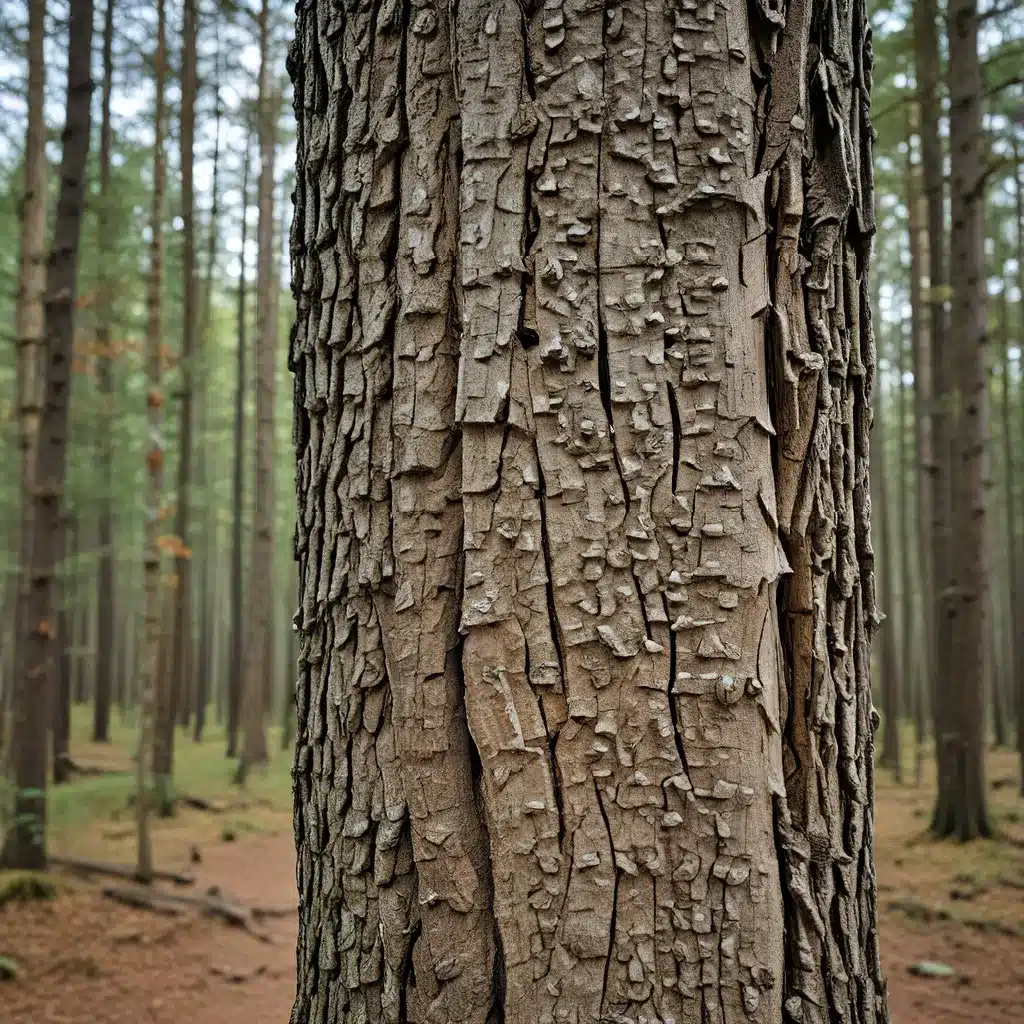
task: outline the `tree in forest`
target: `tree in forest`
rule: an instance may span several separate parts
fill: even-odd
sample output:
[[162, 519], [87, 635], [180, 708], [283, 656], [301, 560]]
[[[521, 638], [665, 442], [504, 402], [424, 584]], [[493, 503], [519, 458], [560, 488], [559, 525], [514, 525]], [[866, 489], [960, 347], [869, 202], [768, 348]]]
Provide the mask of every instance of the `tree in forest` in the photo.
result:
[[146, 347], [148, 431], [149, 445], [146, 457], [148, 473], [144, 541], [144, 647], [141, 664], [139, 730], [136, 770], [137, 875], [147, 881], [152, 875], [152, 857], [149, 816], [153, 790], [150, 781], [151, 758], [153, 754], [154, 722], [158, 697], [162, 609], [160, 603], [161, 538], [160, 529], [163, 493], [164, 443], [163, 436], [164, 402], [163, 381], [164, 359], [161, 341], [164, 255], [163, 224], [165, 178], [164, 132], [166, 65], [166, 31], [165, 0], [157, 0], [157, 29], [154, 58], [155, 94], [152, 201], [150, 223], [150, 262], [147, 295]]
[[986, 628], [987, 570], [985, 543], [988, 416], [986, 285], [984, 258], [984, 140], [982, 132], [983, 90], [978, 52], [978, 14], [975, 0], [950, 0], [948, 22], [950, 117], [951, 215], [951, 263], [958, 268], [952, 282], [950, 346], [945, 368], [950, 403], [947, 411], [949, 468], [948, 480], [949, 536], [946, 569], [943, 633], [949, 637], [951, 659], [941, 663], [945, 678], [940, 696], [947, 704], [938, 738], [939, 788], [932, 824], [936, 835], [969, 839], [989, 834], [984, 777], [984, 671], [988, 658], [989, 634]]
[[[66, 472], [67, 426], [72, 380], [71, 370], [79, 248], [90, 138], [92, 81], [90, 76], [93, 9], [92, 0], [70, 0], [65, 119], [58, 200], [44, 294], [44, 331], [42, 384], [34, 467], [25, 478], [32, 484], [21, 528], [29, 534], [21, 549], [27, 556], [25, 579], [18, 598], [16, 655], [13, 685], [11, 750], [14, 784], [14, 808], [1, 859], [7, 867], [35, 869], [46, 866], [45, 825], [48, 733], [54, 674], [54, 575], [63, 547], [62, 505]], [[30, 8], [30, 23], [37, 33], [43, 32], [43, 5], [34, 0]], [[42, 35], [30, 43], [31, 65], [42, 60]], [[41, 64], [31, 74], [36, 89], [41, 89]], [[36, 170], [29, 187], [41, 184]]]
[[[18, 353], [18, 404], [21, 496], [20, 565], [27, 566], [31, 557], [30, 549], [36, 455], [42, 397], [40, 374], [45, 325], [43, 304], [46, 275], [46, 199], [47, 169], [44, 120], [45, 70], [43, 55], [46, 9], [45, 0], [32, 0], [28, 5], [28, 52], [27, 111], [24, 170], [15, 324]], [[5, 714], [12, 695], [6, 686], [0, 698], [0, 749], [4, 749], [7, 740]], [[29, 582], [22, 572], [18, 587], [23, 590]], [[14, 640], [18, 642], [20, 630], [16, 621]]]
[[154, 799], [157, 812], [162, 816], [170, 815], [173, 809], [172, 784], [175, 730], [180, 704], [185, 698], [191, 685], [192, 657], [190, 515], [193, 436], [193, 397], [195, 377], [196, 337], [199, 327], [199, 286], [195, 234], [194, 160], [197, 78], [197, 38], [198, 24], [196, 0], [183, 0], [180, 124], [179, 128], [182, 216], [182, 337], [179, 366], [181, 381], [178, 427], [178, 464], [174, 546], [173, 617], [167, 673], [159, 682], [163, 692], [158, 702], [154, 744]]
[[[1018, 406], [1024, 420], [1024, 333], [1024, 186], [1021, 181], [1022, 158], [1015, 135], [1012, 148], [1013, 162], [1013, 188], [1015, 212], [1015, 232], [1019, 321], [1018, 326], [1018, 381], [1019, 385]], [[1017, 546], [1023, 562], [1011, 567], [1014, 577], [1014, 584], [1019, 594], [1016, 606], [1020, 618], [1015, 618], [1012, 624], [1015, 634], [1016, 647], [1020, 657], [1020, 665], [1015, 665], [1015, 708], [1017, 716], [1017, 746], [1019, 758], [1019, 775], [1020, 793], [1024, 797], [1024, 591], [1024, 543]]]
[[227, 744], [226, 756], [231, 758], [236, 756], [241, 713], [241, 705], [245, 667], [245, 646], [243, 604], [243, 516], [245, 469], [245, 396], [247, 388], [246, 352], [247, 348], [246, 257], [249, 199], [249, 182], [251, 151], [251, 132], [247, 124], [241, 191], [242, 204], [240, 229], [239, 272], [237, 285], [236, 348], [236, 372], [234, 402], [231, 559], [230, 568], [230, 634], [231, 654], [229, 665], [226, 718]]
[[[220, 86], [220, 53], [219, 20], [213, 20], [215, 66], [212, 77], [215, 100], [213, 162], [206, 259], [206, 279], [204, 289], [201, 333], [203, 373], [200, 382], [199, 408], [202, 417], [197, 458], [197, 483], [204, 491], [209, 487], [213, 476], [209, 448], [209, 424], [213, 410], [207, 373], [212, 362], [213, 346], [213, 297], [216, 279], [218, 244], [220, 192], [219, 188], [222, 109]], [[193, 728], [193, 741], [201, 742], [205, 726], [207, 707], [211, 694], [211, 679], [213, 675], [214, 617], [214, 599], [216, 523], [214, 502], [208, 500], [203, 525], [203, 543], [199, 585], [200, 601], [199, 639], [195, 677], [195, 714]]]
[[931, 680], [930, 700], [940, 782], [942, 778], [941, 738], [951, 709], [944, 666], [950, 664], [950, 634], [943, 624], [945, 609], [942, 597], [948, 578], [950, 542], [950, 512], [948, 500], [950, 470], [947, 383], [948, 327], [943, 295], [947, 279], [947, 246], [944, 219], [944, 195], [943, 158], [939, 130], [940, 106], [940, 63], [937, 0], [919, 0], [914, 6], [914, 45], [928, 261], [928, 347], [919, 357], [919, 364], [928, 361], [927, 373], [915, 374], [915, 389], [920, 389], [928, 424], [923, 428], [930, 441], [929, 460], [922, 460], [920, 485], [927, 498], [929, 521], [923, 525], [930, 547], [926, 624]]
[[256, 471], [253, 531], [249, 580], [250, 592], [258, 596], [249, 609], [242, 710], [243, 743], [235, 781], [242, 785], [252, 767], [266, 763], [268, 756], [266, 733], [267, 674], [273, 662], [272, 612], [274, 529], [274, 400], [278, 331], [274, 293], [280, 287], [274, 279], [274, 188], [276, 125], [279, 104], [271, 74], [269, 0], [262, 0], [259, 18], [260, 58], [257, 117], [260, 160], [258, 183], [256, 333]]
[[[876, 484], [877, 509], [873, 503], [873, 527], [877, 534], [881, 550], [876, 562], [876, 575], [883, 605], [887, 615], [891, 615], [896, 606], [893, 580], [895, 573], [892, 556], [893, 551], [891, 521], [892, 500], [889, 491], [889, 457], [886, 450], [886, 418], [882, 407], [883, 391], [879, 387], [874, 418], [873, 440], [874, 444], [874, 470], [872, 482]], [[882, 742], [878, 760], [880, 766], [892, 771], [896, 783], [902, 782], [900, 730], [900, 686], [903, 664], [897, 652], [895, 630], [890, 625], [882, 631], [878, 647], [883, 719], [882, 724]], [[875, 310], [879, 306], [876, 295]]]
[[875, 356], [866, 273], [874, 218], [868, 106], [872, 53], [864, 5], [750, 5], [636, 5], [461, 3], [455, 7], [318, 1], [300, 6], [291, 61], [298, 129], [290, 364], [295, 373], [300, 640], [294, 773], [300, 919], [295, 1024], [326, 1022], [783, 1021], [888, 1020], [878, 951], [872, 850], [872, 730], [868, 643], [876, 621], [867, 466]]
[[110, 267], [115, 244], [111, 222], [112, 189], [111, 185], [112, 135], [111, 112], [113, 77], [114, 0], [107, 0], [104, 21], [102, 52], [102, 90], [99, 171], [100, 186], [97, 233], [100, 274], [100, 320], [97, 327], [98, 383], [101, 398], [98, 463], [101, 491], [98, 527], [99, 559], [96, 597], [98, 621], [97, 637], [96, 692], [94, 698], [93, 741], [108, 742], [111, 693], [114, 668], [114, 611], [116, 587], [114, 545], [114, 490], [113, 469], [114, 445], [114, 361], [112, 349], [113, 300]]

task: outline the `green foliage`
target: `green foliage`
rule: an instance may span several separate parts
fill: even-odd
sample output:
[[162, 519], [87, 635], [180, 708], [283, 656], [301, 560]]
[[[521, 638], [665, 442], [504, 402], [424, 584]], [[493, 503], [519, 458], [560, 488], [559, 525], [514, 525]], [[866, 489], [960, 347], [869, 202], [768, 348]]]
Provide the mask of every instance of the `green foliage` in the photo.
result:
[[55, 899], [59, 887], [53, 879], [42, 873], [25, 871], [0, 871], [0, 907], [13, 902], [28, 902]]

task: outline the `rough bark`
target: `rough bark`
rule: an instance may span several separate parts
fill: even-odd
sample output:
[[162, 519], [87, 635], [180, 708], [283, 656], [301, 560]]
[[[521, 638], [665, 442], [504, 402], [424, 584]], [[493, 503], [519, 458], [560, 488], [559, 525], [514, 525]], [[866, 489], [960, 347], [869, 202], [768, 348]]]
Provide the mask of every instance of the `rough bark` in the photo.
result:
[[248, 220], [251, 130], [247, 128], [242, 180], [241, 241], [237, 295], [236, 383], [234, 407], [234, 451], [232, 501], [232, 528], [230, 601], [231, 617], [231, 645], [228, 663], [228, 684], [226, 697], [227, 755], [230, 759], [236, 756], [241, 713], [241, 704], [245, 663], [245, 637], [243, 560], [245, 468], [246, 464], [245, 431], [245, 396], [247, 387], [246, 352], [247, 347], [246, 284], [246, 249]]
[[941, 771], [933, 825], [936, 834], [968, 839], [989, 834], [984, 779], [984, 684], [988, 642], [987, 617], [986, 505], [988, 402], [986, 355], [987, 338], [983, 233], [983, 185], [982, 82], [977, 47], [978, 16], [975, 0], [951, 0], [948, 17], [951, 181], [951, 260], [958, 270], [952, 278], [950, 377], [948, 381], [950, 454], [949, 505], [952, 510], [948, 597], [943, 633], [948, 635], [952, 660], [948, 664], [950, 685], [945, 694], [949, 712], [940, 741], [945, 765]]
[[17, 616], [23, 594], [31, 586], [26, 572], [31, 558], [32, 515], [36, 456], [42, 400], [42, 361], [45, 326], [43, 302], [46, 279], [46, 252], [47, 230], [46, 216], [47, 170], [44, 111], [45, 89], [44, 43], [46, 8], [45, 0], [31, 0], [28, 4], [28, 35], [27, 118], [15, 321], [17, 352], [17, 379], [19, 466], [21, 493], [19, 545], [19, 573], [14, 594], [12, 643], [15, 650], [0, 697], [0, 748], [7, 752], [7, 713], [13, 710], [13, 678], [19, 664], [16, 651], [22, 632]]
[[[895, 782], [901, 782], [900, 705], [900, 662], [896, 644], [897, 630], [901, 624], [891, 618], [896, 607], [894, 580], [895, 567], [892, 522], [892, 503], [890, 488], [891, 455], [886, 443], [889, 425], [883, 406], [884, 397], [881, 387], [877, 396], [874, 420], [875, 470], [872, 479], [878, 500], [874, 520], [881, 549], [877, 571], [883, 611], [888, 619], [882, 629], [879, 644], [879, 663], [883, 715], [882, 744], [878, 764], [892, 771]], [[874, 310], [880, 309], [876, 300]]]
[[7, 867], [36, 870], [46, 865], [45, 798], [47, 779], [47, 733], [52, 705], [54, 669], [54, 576], [61, 550], [62, 508], [66, 470], [66, 449], [79, 243], [84, 202], [90, 132], [92, 0], [72, 0], [69, 11], [67, 94], [60, 182], [52, 248], [49, 255], [44, 303], [45, 345], [43, 362], [42, 401], [39, 415], [34, 480], [24, 527], [31, 537], [22, 550], [29, 553], [27, 583], [20, 592], [17, 619], [19, 630], [13, 686], [11, 753], [14, 783], [13, 819], [6, 837], [3, 861]]
[[269, 46], [269, 0], [263, 0], [259, 14], [260, 58], [257, 117], [260, 164], [258, 183], [256, 332], [256, 466], [252, 542], [248, 584], [251, 593], [260, 597], [251, 603], [248, 612], [242, 708], [243, 741], [236, 781], [243, 785], [249, 770], [268, 761], [266, 732], [267, 672], [273, 663], [274, 509], [274, 401], [278, 334], [273, 289], [280, 287], [274, 279], [274, 168], [277, 106], [271, 74]]
[[98, 462], [101, 492], [98, 518], [97, 625], [96, 691], [94, 700], [93, 737], [94, 742], [108, 742], [110, 709], [115, 653], [114, 618], [116, 588], [114, 538], [113, 458], [114, 364], [111, 340], [113, 301], [110, 267], [114, 249], [110, 219], [111, 191], [111, 102], [113, 78], [113, 44], [114, 0], [107, 0], [104, 19], [102, 54], [103, 65], [99, 165], [99, 192], [97, 229], [100, 308], [97, 330], [97, 381], [100, 399]]
[[154, 56], [155, 91], [153, 169], [153, 189], [150, 222], [150, 261], [147, 290], [146, 362], [149, 439], [146, 458], [148, 474], [145, 507], [143, 567], [143, 648], [139, 666], [139, 735], [136, 764], [137, 877], [148, 881], [152, 873], [152, 855], [150, 833], [150, 814], [153, 794], [151, 776], [154, 730], [159, 683], [160, 645], [162, 633], [162, 606], [160, 590], [161, 554], [160, 528], [163, 494], [164, 460], [164, 408], [161, 292], [163, 284], [164, 260], [163, 224], [165, 179], [164, 131], [165, 127], [166, 31], [165, 0], [157, 0], [157, 31]]
[[301, 920], [295, 1022], [687, 1022], [887, 1020], [874, 913], [869, 637], [875, 621], [867, 468], [874, 353], [866, 279], [872, 204], [868, 102], [871, 53], [863, 6], [739, 4], [464, 1], [446, 10], [426, 1], [335, 4], [301, 4], [291, 62], [299, 127], [292, 280], [298, 308], [289, 357], [295, 374], [301, 588], [295, 806]]

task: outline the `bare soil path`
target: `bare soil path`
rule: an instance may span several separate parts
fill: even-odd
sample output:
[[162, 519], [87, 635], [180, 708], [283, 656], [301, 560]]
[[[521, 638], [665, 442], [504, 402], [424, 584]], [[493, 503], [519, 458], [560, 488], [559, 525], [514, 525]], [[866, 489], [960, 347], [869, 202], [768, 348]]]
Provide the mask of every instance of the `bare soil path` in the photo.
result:
[[[219, 921], [188, 914], [173, 917], [127, 908], [103, 898], [100, 883], [75, 887], [55, 900], [0, 907], [0, 951], [11, 946], [24, 977], [0, 984], [0, 1024], [226, 1024], [286, 1024], [294, 995], [295, 915], [268, 918], [261, 926], [270, 942]], [[198, 894], [213, 886], [247, 904], [277, 909], [296, 906], [293, 839], [284, 833], [209, 846], [200, 865], [193, 866]]]

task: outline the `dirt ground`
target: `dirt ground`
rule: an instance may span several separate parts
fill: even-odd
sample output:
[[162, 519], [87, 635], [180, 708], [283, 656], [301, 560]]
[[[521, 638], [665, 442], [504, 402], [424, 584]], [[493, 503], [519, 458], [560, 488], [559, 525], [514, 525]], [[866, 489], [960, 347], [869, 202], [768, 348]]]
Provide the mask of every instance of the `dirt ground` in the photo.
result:
[[[246, 808], [225, 825], [225, 814], [184, 811], [158, 833], [158, 865], [194, 873], [197, 882], [186, 891], [201, 893], [216, 885], [225, 896], [285, 915], [266, 919], [255, 934], [189, 913], [171, 917], [124, 907], [103, 897], [101, 880], [84, 881], [61, 873], [61, 892], [55, 900], [8, 904], [0, 909], [0, 952], [16, 959], [20, 977], [0, 983], [0, 1024], [215, 1024], [284, 1024], [288, 1019], [294, 987], [295, 916], [295, 891], [291, 827], [284, 809]], [[1013, 759], [1004, 754], [991, 764], [993, 814], [1001, 836], [996, 840], [962, 846], [929, 841], [924, 834], [931, 794], [927, 788], [879, 783], [876, 840], [882, 949], [888, 977], [893, 1021], [899, 1024], [944, 1024], [1024, 1021], [1024, 805], [1015, 794]], [[131, 819], [80, 832], [75, 854], [131, 862]], [[955, 973], [946, 977], [917, 977], [910, 970], [924, 961], [947, 965]]]

